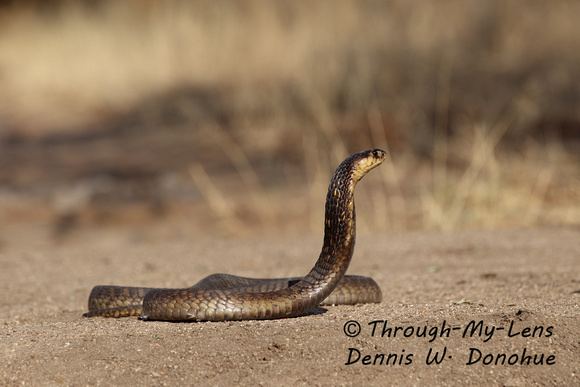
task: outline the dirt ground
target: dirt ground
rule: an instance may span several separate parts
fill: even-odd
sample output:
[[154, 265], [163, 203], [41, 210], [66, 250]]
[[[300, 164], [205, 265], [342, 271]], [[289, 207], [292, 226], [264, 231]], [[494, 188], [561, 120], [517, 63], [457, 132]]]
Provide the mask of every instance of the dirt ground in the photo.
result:
[[[373, 305], [329, 307], [310, 316], [282, 320], [215, 323], [183, 323], [145, 322], [134, 319], [82, 318], [90, 288], [97, 284], [113, 284], [180, 287], [189, 285], [208, 274], [222, 272], [261, 277], [287, 276], [307, 273], [316, 258], [321, 244], [321, 235], [298, 236], [282, 235], [251, 239], [207, 239], [181, 232], [152, 233], [103, 231], [82, 234], [65, 243], [53, 243], [41, 233], [27, 230], [3, 230], [0, 243], [0, 385], [174, 385], [178, 384], [197, 385], [456, 385], [477, 384], [512, 386], [580, 384], [580, 306], [580, 230], [576, 228], [552, 228], [527, 230], [473, 231], [446, 234], [421, 232], [359, 236], [350, 273], [373, 276], [383, 289], [384, 302]], [[541, 365], [483, 365], [481, 360], [468, 366], [469, 355], [506, 353], [506, 358], [521, 362], [523, 350]], [[447, 351], [441, 364], [425, 364], [430, 348], [435, 352]], [[344, 326], [351, 320], [360, 323], [361, 331], [357, 337], [347, 337]], [[388, 320], [386, 327], [404, 327], [391, 338], [379, 321]], [[422, 327], [437, 336], [418, 337]], [[346, 330], [354, 335], [357, 324], [350, 322]], [[487, 337], [492, 327], [502, 328]]]

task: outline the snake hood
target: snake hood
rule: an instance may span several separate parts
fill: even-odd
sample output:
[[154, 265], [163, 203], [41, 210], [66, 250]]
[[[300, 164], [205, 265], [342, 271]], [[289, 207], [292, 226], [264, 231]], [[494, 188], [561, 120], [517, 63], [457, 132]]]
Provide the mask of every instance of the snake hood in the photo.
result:
[[367, 173], [381, 164], [386, 159], [386, 152], [380, 149], [370, 149], [353, 154], [340, 163], [330, 181], [325, 206], [325, 216], [324, 243], [318, 263], [322, 260], [341, 262], [344, 264], [333, 266], [337, 269], [341, 266], [341, 275], [345, 272], [353, 252], [356, 230], [356, 219], [354, 199], [355, 186]]

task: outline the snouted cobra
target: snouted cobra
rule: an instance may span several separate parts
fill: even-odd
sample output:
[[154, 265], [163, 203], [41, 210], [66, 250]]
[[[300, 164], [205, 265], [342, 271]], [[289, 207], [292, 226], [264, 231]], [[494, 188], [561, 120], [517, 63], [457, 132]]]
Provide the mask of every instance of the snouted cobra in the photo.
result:
[[372, 278], [359, 276], [345, 275], [353, 254], [355, 242], [355, 216], [354, 193], [356, 184], [370, 171], [382, 163], [386, 157], [386, 153], [378, 148], [352, 154], [338, 166], [330, 182], [325, 205], [324, 240], [321, 253], [312, 270], [304, 277], [270, 279], [249, 278], [223, 274], [215, 274], [208, 276], [189, 288], [179, 289], [167, 289], [115, 286], [96, 286], [92, 289], [88, 303], [89, 312], [83, 316], [121, 317], [138, 316], [143, 320], [188, 321], [209, 321], [274, 319], [304, 315], [319, 305], [341, 304], [377, 303], [382, 299], [381, 290]]

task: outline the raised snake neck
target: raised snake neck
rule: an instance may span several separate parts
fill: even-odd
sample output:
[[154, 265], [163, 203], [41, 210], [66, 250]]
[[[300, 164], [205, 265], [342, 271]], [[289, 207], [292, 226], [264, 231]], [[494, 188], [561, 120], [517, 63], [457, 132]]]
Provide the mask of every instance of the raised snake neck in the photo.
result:
[[370, 277], [344, 276], [352, 257], [355, 243], [355, 217], [354, 192], [357, 182], [385, 159], [386, 153], [378, 148], [353, 154], [343, 161], [337, 168], [331, 180], [326, 198], [324, 242], [319, 258], [310, 272], [302, 278], [269, 279], [253, 279], [219, 274], [207, 277], [192, 287], [183, 289], [161, 289], [107, 286], [96, 286], [89, 297], [89, 311], [85, 316], [104, 316], [119, 317], [141, 313], [140, 318], [145, 320], [192, 321], [210, 321], [264, 319], [272, 319], [302, 315], [322, 303], [348, 303], [381, 302], [381, 291]]

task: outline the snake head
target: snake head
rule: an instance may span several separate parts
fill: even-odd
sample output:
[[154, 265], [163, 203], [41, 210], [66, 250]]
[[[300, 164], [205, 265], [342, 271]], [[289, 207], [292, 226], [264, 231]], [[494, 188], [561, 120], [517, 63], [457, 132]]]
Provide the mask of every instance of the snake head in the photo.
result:
[[371, 170], [378, 166], [386, 159], [387, 153], [380, 149], [372, 149], [359, 152], [354, 154], [348, 159], [352, 165], [353, 177], [355, 181], [359, 181]]

